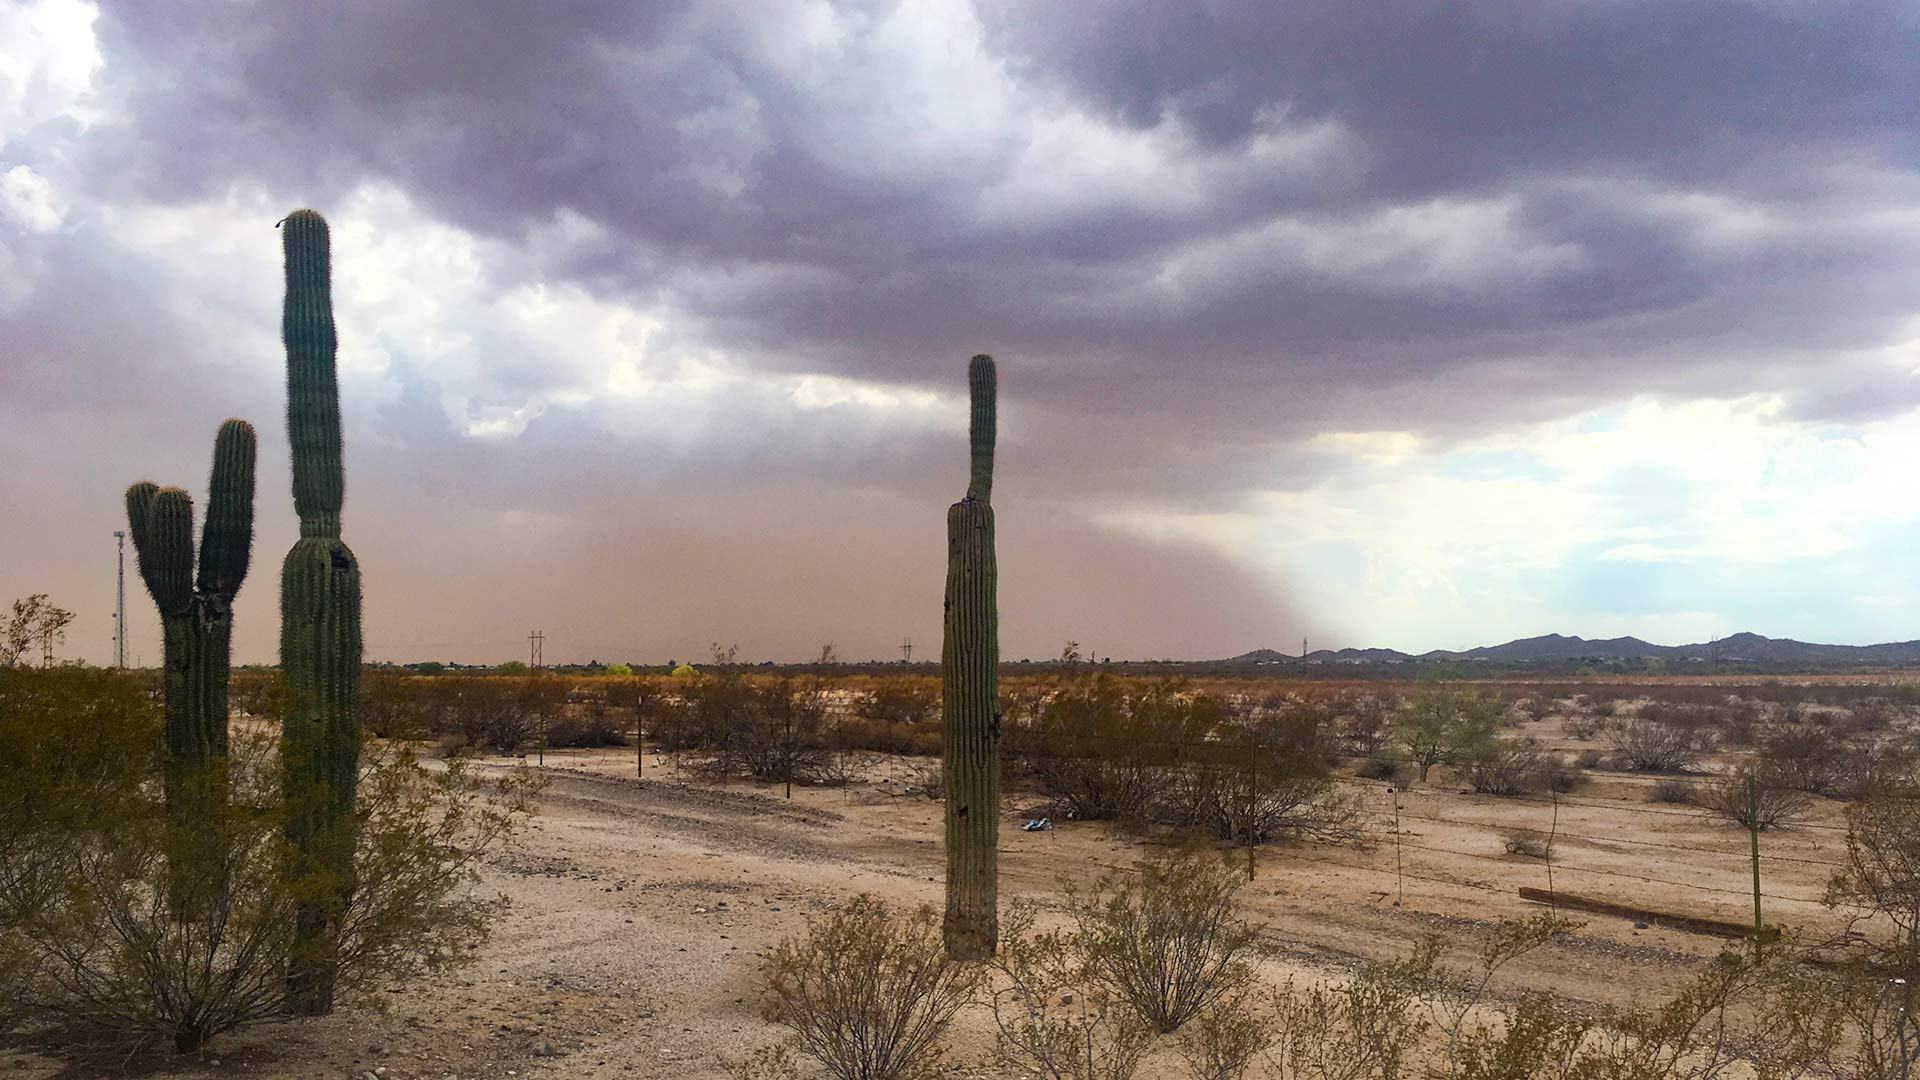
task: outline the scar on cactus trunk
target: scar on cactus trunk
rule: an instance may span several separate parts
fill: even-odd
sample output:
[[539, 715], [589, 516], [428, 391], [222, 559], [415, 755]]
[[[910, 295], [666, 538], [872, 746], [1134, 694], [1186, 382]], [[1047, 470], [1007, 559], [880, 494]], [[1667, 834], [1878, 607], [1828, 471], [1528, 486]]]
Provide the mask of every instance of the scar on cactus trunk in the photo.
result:
[[298, 210], [282, 221], [286, 288], [282, 322], [288, 374], [288, 427], [292, 453], [294, 499], [302, 533], [283, 565], [281, 657], [287, 690], [282, 742], [284, 794], [288, 805], [287, 835], [295, 846], [296, 938], [287, 976], [287, 1007], [296, 1014], [317, 1015], [331, 1011], [341, 920], [353, 891], [354, 811], [360, 735], [355, 706], [362, 658], [360, 574], [355, 556], [340, 538], [343, 497], [342, 437], [336, 373], [337, 343], [330, 299], [329, 233], [325, 220], [313, 210]]
[[1001, 723], [997, 699], [997, 575], [993, 512], [990, 502], [996, 421], [996, 368], [990, 356], [978, 355], [969, 364], [971, 477], [967, 494], [948, 511], [948, 554], [942, 651], [942, 690], [947, 868], [944, 943], [950, 957], [967, 960], [989, 957], [997, 950], [997, 849], [1001, 762]]
[[217, 433], [209, 490], [209, 501], [195, 574], [192, 499], [185, 490], [141, 481], [127, 490], [126, 508], [139, 571], [160, 613], [163, 631], [164, 773], [170, 901], [178, 912], [217, 892], [225, 816], [229, 678], [233, 603], [247, 572], [251, 551], [257, 439], [251, 425], [236, 419], [226, 421]]

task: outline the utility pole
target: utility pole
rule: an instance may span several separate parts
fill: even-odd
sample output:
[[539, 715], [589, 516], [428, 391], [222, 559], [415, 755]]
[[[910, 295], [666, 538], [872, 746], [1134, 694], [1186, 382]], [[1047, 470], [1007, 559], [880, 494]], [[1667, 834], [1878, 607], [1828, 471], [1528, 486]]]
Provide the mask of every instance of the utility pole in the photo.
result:
[[901, 652], [903, 664], [910, 664], [913, 647], [912, 638], [909, 636], [903, 639], [899, 647]]
[[530, 648], [530, 668], [535, 671], [540, 670], [543, 665], [543, 654], [544, 632], [540, 630], [530, 631], [528, 637]]
[[42, 632], [41, 637], [42, 646], [43, 668], [51, 668], [54, 656], [54, 632], [51, 628]]
[[113, 666], [117, 669], [127, 668], [126, 617], [124, 563], [124, 551], [126, 534], [124, 530], [115, 530], [114, 535], [117, 542], [117, 553], [118, 563], [116, 593], [116, 609], [114, 619], [114, 657]]

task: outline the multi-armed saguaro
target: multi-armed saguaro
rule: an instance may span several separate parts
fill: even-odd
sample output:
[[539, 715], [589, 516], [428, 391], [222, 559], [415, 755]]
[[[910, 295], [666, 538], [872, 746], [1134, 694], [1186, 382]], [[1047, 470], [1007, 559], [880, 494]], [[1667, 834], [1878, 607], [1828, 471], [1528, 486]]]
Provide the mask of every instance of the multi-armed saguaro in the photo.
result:
[[232, 418], [223, 423], [216, 438], [208, 505], [195, 576], [192, 499], [185, 490], [142, 481], [127, 489], [126, 507], [140, 573], [162, 616], [164, 665], [165, 792], [170, 818], [191, 829], [188, 786], [207, 785], [209, 796], [222, 795], [222, 771], [213, 767], [226, 758], [228, 746], [228, 694], [233, 602], [247, 572], [252, 544], [256, 436], [249, 423]]
[[942, 688], [947, 866], [944, 942], [949, 955], [962, 960], [990, 957], [997, 949], [997, 842], [999, 809], [1001, 726], [997, 698], [997, 575], [993, 510], [990, 504], [996, 420], [996, 368], [991, 356], [977, 355], [969, 363], [971, 480], [965, 497], [950, 507], [947, 518], [949, 559], [946, 583], [942, 659]]
[[359, 746], [356, 701], [362, 653], [360, 575], [355, 556], [340, 538], [343, 496], [342, 437], [336, 370], [336, 335], [331, 306], [328, 226], [319, 213], [302, 209], [284, 219], [285, 291], [283, 330], [288, 376], [288, 426], [292, 452], [293, 495], [302, 533], [283, 565], [281, 659], [287, 686], [282, 748], [289, 837], [298, 849], [299, 906], [295, 949], [288, 975], [288, 1005], [294, 1013], [319, 1014], [331, 1010], [341, 916], [353, 889], [354, 810]]

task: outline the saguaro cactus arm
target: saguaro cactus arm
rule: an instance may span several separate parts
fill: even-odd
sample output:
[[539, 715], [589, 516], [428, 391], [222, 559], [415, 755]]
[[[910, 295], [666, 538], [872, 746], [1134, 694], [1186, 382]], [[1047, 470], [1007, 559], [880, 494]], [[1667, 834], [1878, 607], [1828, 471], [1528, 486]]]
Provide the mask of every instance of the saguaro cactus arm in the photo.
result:
[[190, 495], [176, 487], [159, 488], [147, 481], [132, 485], [127, 494], [129, 525], [134, 541], [139, 571], [163, 618], [185, 615], [191, 608], [194, 597], [193, 509]]
[[248, 572], [253, 531], [255, 472], [257, 441], [253, 428], [243, 420], [229, 419], [222, 425], [217, 436], [210, 484], [209, 501], [202, 537], [198, 585], [203, 592], [231, 602]]
[[330, 237], [325, 218], [311, 209], [293, 211], [282, 223], [286, 287], [282, 330], [288, 366], [288, 428], [292, 450], [293, 492], [303, 536], [338, 536], [343, 497], [342, 436], [336, 369], [337, 338], [330, 297]]
[[996, 413], [997, 376], [995, 363], [989, 355], [974, 355], [969, 364], [971, 474], [967, 497], [990, 503], [992, 484], [997, 422]]

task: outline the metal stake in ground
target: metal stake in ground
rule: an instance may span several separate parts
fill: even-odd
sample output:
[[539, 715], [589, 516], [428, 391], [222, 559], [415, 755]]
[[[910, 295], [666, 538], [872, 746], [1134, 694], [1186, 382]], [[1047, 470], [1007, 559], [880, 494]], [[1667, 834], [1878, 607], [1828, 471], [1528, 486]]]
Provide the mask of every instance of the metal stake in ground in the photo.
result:
[[1750, 835], [1754, 906], [1755, 953], [1757, 957], [1761, 949], [1764, 932], [1761, 909], [1761, 880], [1759, 858], [1759, 827], [1757, 774], [1749, 770], [1747, 778], [1748, 811], [1747, 815]]

